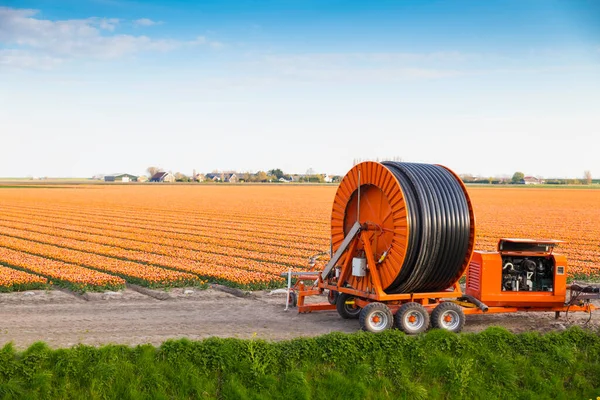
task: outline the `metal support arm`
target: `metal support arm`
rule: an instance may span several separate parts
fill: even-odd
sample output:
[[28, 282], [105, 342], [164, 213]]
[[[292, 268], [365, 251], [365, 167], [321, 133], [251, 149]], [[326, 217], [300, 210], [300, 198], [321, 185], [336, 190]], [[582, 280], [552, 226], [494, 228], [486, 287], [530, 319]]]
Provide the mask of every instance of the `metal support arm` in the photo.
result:
[[324, 269], [321, 274], [321, 278], [324, 279], [328, 276], [350, 244], [355, 238], [361, 230], [361, 226], [359, 222], [355, 222], [340, 246], [337, 250]]

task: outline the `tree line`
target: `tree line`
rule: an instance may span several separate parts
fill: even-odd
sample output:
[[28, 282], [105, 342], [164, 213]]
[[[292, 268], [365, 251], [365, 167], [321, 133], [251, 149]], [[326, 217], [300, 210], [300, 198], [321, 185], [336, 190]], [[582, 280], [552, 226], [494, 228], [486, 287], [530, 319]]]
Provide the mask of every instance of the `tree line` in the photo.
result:
[[[174, 177], [177, 182], [188, 182], [212, 180], [208, 177], [217, 176], [219, 181], [225, 181], [225, 178], [234, 174], [238, 182], [254, 182], [258, 183], [279, 182], [283, 180], [290, 182], [321, 183], [337, 182], [341, 179], [340, 175], [329, 178], [327, 174], [320, 174], [316, 173], [311, 169], [307, 170], [306, 174], [290, 174], [284, 173], [280, 168], [276, 168], [266, 171], [258, 171], [254, 173], [248, 172], [222, 171], [215, 171], [205, 174], [194, 172], [191, 176], [180, 172], [173, 173]], [[162, 168], [152, 166], [147, 168], [147, 172], [150, 178], [160, 172], [165, 172]]]
[[[482, 177], [477, 177], [467, 174], [460, 175], [461, 180], [466, 183], [487, 184], [520, 184], [525, 183], [526, 177], [524, 173], [520, 171], [518, 171], [513, 174], [511, 178], [489, 177], [488, 178]], [[535, 178], [538, 184], [542, 183], [552, 185], [580, 185], [584, 184], [588, 185], [600, 183], [600, 179], [593, 179], [591, 171], [585, 170], [582, 178], [550, 178], [546, 179], [540, 178]]]

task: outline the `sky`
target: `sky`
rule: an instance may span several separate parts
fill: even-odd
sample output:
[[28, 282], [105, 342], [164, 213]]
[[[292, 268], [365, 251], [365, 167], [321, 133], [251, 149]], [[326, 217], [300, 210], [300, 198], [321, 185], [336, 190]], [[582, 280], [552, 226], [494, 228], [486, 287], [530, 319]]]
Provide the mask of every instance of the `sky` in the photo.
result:
[[241, 172], [279, 168], [288, 173], [318, 172], [344, 175], [356, 159], [382, 159], [400, 157], [404, 161], [443, 164], [461, 174], [488, 176], [512, 175], [516, 171], [540, 177], [582, 177], [587, 169], [600, 178], [600, 2], [595, 0], [375, 1], [284, 0], [138, 1], [122, 0], [0, 0], [0, 177], [82, 177], [120, 172], [142, 174], [151, 165], [175, 172], [234, 170]]

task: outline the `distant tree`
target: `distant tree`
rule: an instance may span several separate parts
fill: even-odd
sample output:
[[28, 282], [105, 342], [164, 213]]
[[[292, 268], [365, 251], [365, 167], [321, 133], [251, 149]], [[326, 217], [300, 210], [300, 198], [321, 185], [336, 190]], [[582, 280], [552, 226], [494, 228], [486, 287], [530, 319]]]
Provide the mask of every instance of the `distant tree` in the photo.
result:
[[323, 183], [325, 182], [324, 177], [322, 174], [316, 174], [306, 177], [308, 178], [307, 181], [313, 183]]
[[512, 177], [511, 182], [514, 184], [520, 183], [520, 181], [524, 179], [524, 173], [520, 172], [515, 172]]
[[247, 182], [251, 182], [253, 181], [253, 177], [251, 173], [247, 172], [244, 173], [239, 175], [241, 181]]
[[190, 181], [189, 177], [188, 177], [184, 174], [180, 172], [176, 172], [174, 175], [177, 182], [188, 182]]
[[459, 176], [463, 182], [470, 182], [474, 180], [475, 179], [473, 175], [469, 174], [462, 174]]
[[272, 169], [272, 170], [267, 171], [268, 175], [272, 175], [276, 177], [276, 179], [279, 179], [285, 175], [281, 169]]
[[266, 172], [262, 171], [258, 171], [256, 174], [256, 181], [259, 182], [267, 182], [268, 180], [268, 176]]
[[584, 170], [584, 180], [587, 185], [590, 185], [592, 182], [592, 175], [590, 170], [586, 170], [585, 172]]
[[151, 177], [157, 173], [162, 171], [162, 169], [158, 167], [150, 166], [152, 167], [148, 167], [146, 171], [147, 171], [150, 177]]

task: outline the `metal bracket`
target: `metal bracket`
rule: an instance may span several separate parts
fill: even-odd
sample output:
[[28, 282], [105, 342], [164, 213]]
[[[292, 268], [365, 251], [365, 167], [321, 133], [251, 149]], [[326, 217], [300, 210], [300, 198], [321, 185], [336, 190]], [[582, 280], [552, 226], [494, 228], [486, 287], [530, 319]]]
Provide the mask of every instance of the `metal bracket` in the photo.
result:
[[350, 244], [355, 238], [361, 230], [361, 226], [359, 222], [355, 222], [351, 229], [340, 246], [337, 250], [324, 269], [321, 274], [321, 278], [324, 279], [328, 276]]

